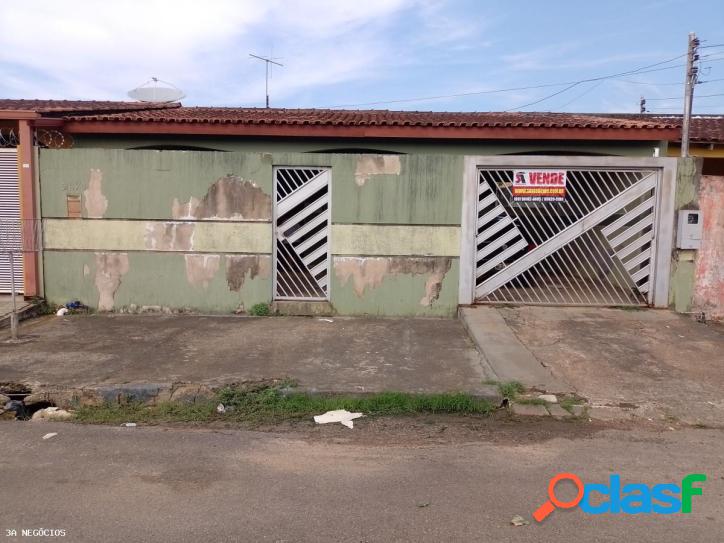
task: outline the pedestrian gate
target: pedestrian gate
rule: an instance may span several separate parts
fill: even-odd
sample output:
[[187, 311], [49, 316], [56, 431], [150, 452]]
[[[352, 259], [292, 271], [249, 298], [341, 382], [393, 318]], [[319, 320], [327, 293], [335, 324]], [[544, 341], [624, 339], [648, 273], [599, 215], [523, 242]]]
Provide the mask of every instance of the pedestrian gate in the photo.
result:
[[651, 302], [655, 258], [660, 169], [565, 169], [563, 187], [554, 197], [525, 198], [525, 191], [513, 188], [527, 172], [510, 168], [484, 168], [477, 169], [477, 216], [475, 242], [475, 301], [485, 303], [504, 303], [586, 305], [644, 305]]
[[274, 217], [275, 242], [274, 247], [274, 291], [276, 299], [300, 299], [323, 300], [328, 298], [329, 266], [328, 238], [329, 222], [329, 187], [330, 173], [329, 169], [318, 167], [276, 167], [274, 171], [275, 186]]

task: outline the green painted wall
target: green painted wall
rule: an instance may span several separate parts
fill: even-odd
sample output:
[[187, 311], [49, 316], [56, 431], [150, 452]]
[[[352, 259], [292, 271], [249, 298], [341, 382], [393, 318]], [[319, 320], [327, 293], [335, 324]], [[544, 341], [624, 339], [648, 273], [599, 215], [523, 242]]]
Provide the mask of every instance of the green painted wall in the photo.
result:
[[88, 187], [91, 169], [102, 171], [101, 190], [109, 202], [104, 218], [139, 219], [171, 219], [174, 199], [186, 203], [192, 196], [202, 198], [213, 182], [227, 175], [235, 175], [254, 182], [270, 195], [272, 189], [271, 172], [271, 157], [256, 153], [230, 153], [127, 151], [115, 149], [86, 149], [52, 150], [42, 149], [40, 154], [41, 204], [43, 217], [66, 217], [66, 196], [70, 194], [81, 195]]
[[[207, 284], [190, 285], [187, 279], [185, 256], [177, 253], [129, 252], [128, 257], [128, 272], [122, 275], [114, 297], [114, 311], [125, 310], [129, 305], [166, 307], [178, 310], [187, 309], [212, 313], [231, 313], [237, 310], [242, 303], [247, 310], [255, 303], [271, 301], [271, 277], [252, 277], [247, 273], [243, 284], [238, 292], [230, 290], [226, 277], [226, 257], [222, 255], [219, 269]], [[94, 308], [98, 307], [99, 293], [96, 283], [99, 272], [95, 253], [80, 251], [47, 251], [43, 254], [46, 273], [45, 296], [50, 303], [61, 304], [77, 299]]]
[[[82, 147], [86, 144], [122, 145], [121, 139], [79, 139], [71, 150], [41, 150], [39, 160], [41, 216], [54, 219], [55, 239], [64, 240], [43, 256], [45, 295], [53, 304], [78, 299], [93, 307], [104, 306], [118, 310], [131, 304], [224, 313], [272, 299], [272, 280], [267, 258], [264, 270], [250, 267], [241, 287], [235, 290], [225, 274], [230, 260], [267, 252], [257, 243], [229, 243], [230, 221], [243, 230], [238, 237], [260, 236], [259, 227], [270, 226], [273, 166], [323, 166], [331, 168], [332, 223], [336, 225], [360, 225], [355, 231], [384, 231], [385, 244], [365, 243], [358, 237], [340, 241], [344, 256], [330, 271], [330, 301], [339, 314], [452, 316], [456, 312], [460, 263], [453, 246], [461, 220], [463, 153], [489, 154], [571, 148], [550, 143], [438, 144], [407, 142], [365, 143], [365, 148], [394, 149], [409, 155], [326, 154], [302, 152], [336, 142], [298, 142], [248, 143], [255, 150], [228, 152], [134, 150]], [[653, 144], [619, 145], [597, 144], [575, 146], [581, 151], [651, 156]], [[93, 220], [67, 218], [70, 195], [82, 196], [83, 216]], [[416, 231], [445, 226], [445, 235], [429, 237], [429, 247], [421, 249]], [[110, 236], [91, 235], [95, 224], [117, 234]], [[230, 148], [241, 149], [248, 145], [242, 140], [222, 140]], [[205, 254], [215, 262], [210, 268], [199, 265]], [[116, 237], [132, 231], [133, 237], [127, 245]], [[672, 298], [685, 299], [680, 286], [672, 289]], [[685, 269], [679, 271], [680, 285], [687, 285]], [[330, 252], [335, 255], [334, 235], [330, 236]], [[246, 205], [248, 198], [258, 202], [253, 209]], [[199, 215], [199, 207], [214, 210]]]
[[[686, 312], [691, 310], [695, 283], [695, 250], [687, 250], [675, 249], [672, 258], [672, 265], [669, 302], [672, 308], [679, 312]], [[698, 209], [698, 184], [701, 172], [701, 160], [690, 158], [678, 159], [677, 178], [675, 200], [675, 219], [678, 220], [678, 211], [682, 209]]]
[[184, 204], [192, 197], [202, 199], [213, 183], [224, 176], [233, 175], [252, 182], [269, 195], [272, 191], [272, 169], [273, 165], [326, 166], [332, 167], [332, 222], [339, 223], [441, 224], [460, 224], [462, 189], [462, 156], [418, 155], [395, 157], [400, 163], [400, 175], [373, 175], [360, 187], [355, 176], [359, 155], [237, 153], [178, 151], [129, 151], [114, 149], [73, 149], [69, 150], [42, 150], [40, 154], [41, 203], [43, 217], [65, 217], [67, 213], [67, 195], [82, 195], [88, 189], [92, 169], [102, 172], [101, 190], [108, 202], [103, 218], [126, 219], [172, 219], [174, 201]]
[[[356, 291], [351, 280], [343, 285], [331, 269], [331, 303], [339, 314], [454, 315], [457, 305], [458, 262], [456, 258], [461, 214], [463, 157], [459, 155], [424, 155], [382, 156], [345, 154], [261, 153], [100, 149], [80, 148], [40, 151], [41, 212], [49, 228], [48, 247], [44, 256], [45, 295], [53, 304], [78, 299], [95, 308], [121, 310], [131, 304], [224, 313], [272, 299], [271, 269], [250, 271], [239, 292], [232, 289], [225, 272], [228, 259], [272, 251], [270, 238], [267, 251], [252, 239], [240, 244], [244, 237], [259, 235], [272, 218], [255, 208], [256, 218], [238, 217], [231, 212], [248, 213], [242, 200], [252, 197], [271, 209], [273, 166], [323, 166], [331, 168], [332, 222], [336, 225], [354, 225], [354, 232], [370, 224], [382, 229], [385, 244], [339, 239], [344, 255], [366, 258], [369, 248], [355, 256], [353, 247], [379, 247], [379, 256], [388, 258], [380, 269], [379, 262], [362, 293]], [[68, 196], [82, 196], [82, 219], [68, 218]], [[425, 236], [422, 246], [417, 232], [443, 225], [440, 235]], [[199, 265], [205, 255], [218, 261], [209, 269]], [[214, 208], [212, 214], [199, 214], [200, 207]], [[330, 252], [335, 253], [333, 229], [330, 238]], [[234, 241], [229, 239], [230, 231], [236, 232]], [[411, 246], [420, 253], [411, 255]]]
[[338, 152], [349, 149], [414, 154], [493, 155], [502, 154], [527, 154], [539, 152], [554, 152], [560, 154], [588, 153], [619, 156], [653, 156], [655, 147], [659, 148], [660, 156], [666, 156], [666, 142], [654, 141], [635, 142], [597, 141], [584, 142], [534, 141], [521, 140], [517, 141], [447, 141], [368, 139], [296, 138], [272, 138], [153, 136], [74, 135], [74, 148], [136, 149], [142, 147], [172, 146], [197, 147], [222, 151], [267, 152]]
[[361, 297], [355, 291], [354, 280], [342, 281], [336, 273], [332, 272], [332, 301], [337, 313], [352, 315], [373, 315], [377, 316], [392, 315], [417, 316], [452, 316], [456, 314], [458, 305], [459, 258], [451, 259], [451, 265], [442, 282], [438, 297], [431, 305], [421, 304], [427, 293], [426, 284], [430, 277], [426, 274], [413, 275], [409, 274], [396, 275], [392, 274], [386, 276], [379, 285], [373, 288], [366, 288]]

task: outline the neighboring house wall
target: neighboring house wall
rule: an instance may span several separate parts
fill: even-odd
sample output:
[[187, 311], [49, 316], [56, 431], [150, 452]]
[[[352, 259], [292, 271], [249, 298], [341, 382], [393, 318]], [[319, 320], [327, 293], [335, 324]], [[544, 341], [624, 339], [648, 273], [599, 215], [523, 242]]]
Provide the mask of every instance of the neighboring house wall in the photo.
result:
[[701, 246], [695, 261], [694, 280], [693, 310], [704, 312], [709, 318], [724, 319], [724, 176], [705, 176], [701, 178], [699, 186], [699, 206], [702, 213], [703, 227]]
[[671, 293], [672, 307], [679, 312], [704, 312], [708, 318], [719, 319], [724, 318], [724, 176], [701, 176], [701, 160], [681, 159], [679, 163], [676, 204], [677, 209], [701, 209], [703, 229], [700, 250], [675, 250], [673, 259]]
[[[41, 205], [45, 231], [44, 273], [46, 298], [53, 304], [76, 299], [101, 310], [119, 310], [132, 305], [226, 313], [272, 299], [272, 167], [277, 166], [331, 166], [331, 303], [340, 314], [453, 315], [457, 307], [459, 236], [463, 156], [417, 155], [388, 157], [385, 162], [371, 155], [262, 153], [179, 151], [131, 151], [75, 148], [71, 150], [40, 150]], [[79, 196], [81, 218], [70, 218], [76, 214]]]

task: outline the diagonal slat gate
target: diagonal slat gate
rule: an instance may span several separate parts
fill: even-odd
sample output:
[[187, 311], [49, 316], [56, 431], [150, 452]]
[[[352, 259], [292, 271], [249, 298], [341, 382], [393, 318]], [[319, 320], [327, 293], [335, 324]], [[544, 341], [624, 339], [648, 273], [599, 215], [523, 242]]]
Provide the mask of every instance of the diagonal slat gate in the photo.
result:
[[316, 167], [278, 167], [274, 169], [275, 189], [275, 204], [274, 291], [276, 299], [299, 299], [322, 300], [328, 298], [329, 264], [328, 237], [329, 225], [329, 187], [330, 173], [328, 169]]
[[562, 304], [581, 305], [643, 305], [651, 302], [650, 291], [654, 264], [658, 177], [656, 170], [610, 170], [588, 169], [566, 170], [564, 197], [531, 199], [517, 197], [513, 188], [518, 172], [511, 169], [478, 169], [478, 186], [475, 265], [475, 300], [484, 303]]

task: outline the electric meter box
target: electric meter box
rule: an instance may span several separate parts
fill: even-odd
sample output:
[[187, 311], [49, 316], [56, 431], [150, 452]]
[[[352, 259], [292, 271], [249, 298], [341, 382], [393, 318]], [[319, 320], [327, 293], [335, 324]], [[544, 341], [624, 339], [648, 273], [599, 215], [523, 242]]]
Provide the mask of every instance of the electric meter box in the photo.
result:
[[677, 248], [682, 249], [700, 249], [702, 230], [702, 220], [701, 211], [697, 210], [680, 210], [678, 217], [677, 242]]

